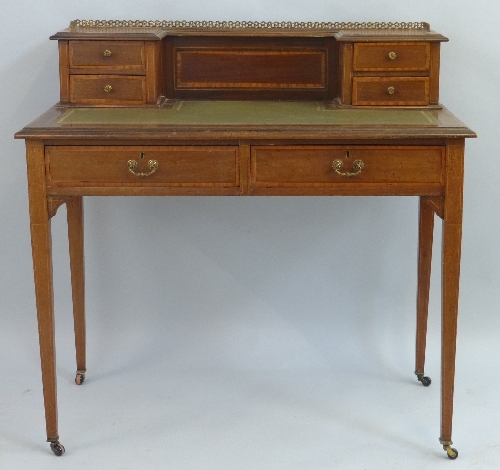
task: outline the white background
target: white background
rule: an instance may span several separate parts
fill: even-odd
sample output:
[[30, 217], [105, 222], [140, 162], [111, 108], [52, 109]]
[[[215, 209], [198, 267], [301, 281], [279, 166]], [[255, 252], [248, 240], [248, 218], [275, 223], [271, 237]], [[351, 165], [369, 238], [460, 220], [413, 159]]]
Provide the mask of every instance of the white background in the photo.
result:
[[[424, 468], [484, 469], [500, 467], [499, 341], [499, 180], [499, 6], [488, 0], [299, 1], [293, 0], [241, 2], [185, 0], [181, 3], [152, 0], [137, 2], [70, 0], [24, 1], [1, 0], [0, 24], [0, 469], [34, 468], [145, 469], [351, 469]], [[52, 455], [45, 440], [29, 230], [24, 141], [14, 141], [13, 134], [59, 100], [57, 44], [47, 38], [74, 19], [144, 19], [312, 21], [425, 21], [451, 40], [441, 46], [441, 102], [480, 135], [477, 140], [467, 140], [461, 289], [453, 440], [461, 456], [452, 464], [439, 446], [439, 359], [440, 259], [434, 256], [427, 369], [434, 383], [425, 389], [413, 378], [417, 231], [417, 199], [409, 198], [85, 198], [88, 343], [88, 379], [83, 387], [75, 387], [71, 305], [64, 207], [53, 220], [54, 263], [61, 440], [68, 450], [60, 460]], [[435, 251], [439, 254], [440, 224], [437, 220]]]

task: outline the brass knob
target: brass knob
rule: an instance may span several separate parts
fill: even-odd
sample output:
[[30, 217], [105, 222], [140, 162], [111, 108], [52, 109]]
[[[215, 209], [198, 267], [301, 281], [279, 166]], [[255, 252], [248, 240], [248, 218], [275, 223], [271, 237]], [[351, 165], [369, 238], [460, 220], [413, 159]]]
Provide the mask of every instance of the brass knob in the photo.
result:
[[112, 91], [112, 87], [111, 85], [107, 85], [104, 87], [104, 91], [108, 93]]
[[389, 54], [389, 58], [392, 60], [396, 59], [396, 53], [394, 52], [390, 52]]
[[387, 92], [391, 95], [393, 95], [395, 92], [395, 88], [391, 86], [389, 88], [388, 86]]
[[107, 57], [111, 56], [111, 54], [112, 54], [110, 50], [105, 50], [104, 52], [104, 56]]

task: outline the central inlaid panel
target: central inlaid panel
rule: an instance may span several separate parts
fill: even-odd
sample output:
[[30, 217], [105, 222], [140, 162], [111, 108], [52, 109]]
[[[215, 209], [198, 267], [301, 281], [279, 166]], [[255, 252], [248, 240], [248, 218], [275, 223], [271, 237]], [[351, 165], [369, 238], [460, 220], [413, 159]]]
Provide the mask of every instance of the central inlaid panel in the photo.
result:
[[174, 96], [182, 99], [184, 92], [197, 93], [201, 96], [214, 96], [222, 98], [235, 99], [243, 92], [247, 97], [250, 92], [262, 96], [268, 93], [281, 93], [283, 98], [291, 96], [297, 97], [297, 93], [301, 94], [301, 99], [325, 99], [332, 95], [333, 88], [330, 82], [333, 75], [329, 68], [335, 63], [332, 59], [334, 52], [333, 42], [324, 37], [297, 41], [297, 38], [268, 38], [264, 41], [260, 38], [223, 38], [215, 38], [177, 37], [168, 63], [174, 68]]

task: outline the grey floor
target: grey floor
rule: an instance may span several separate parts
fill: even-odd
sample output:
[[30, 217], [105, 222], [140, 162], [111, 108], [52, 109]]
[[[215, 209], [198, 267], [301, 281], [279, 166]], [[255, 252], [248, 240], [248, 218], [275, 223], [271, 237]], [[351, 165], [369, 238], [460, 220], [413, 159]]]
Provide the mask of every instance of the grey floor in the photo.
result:
[[[154, 200], [87, 202], [87, 268], [88, 374], [84, 386], [74, 385], [75, 365], [63, 210], [54, 220], [54, 241], [60, 437], [67, 454], [55, 458], [46, 442], [34, 305], [32, 309], [3, 311], [0, 335], [0, 469], [131, 469], [208, 470], [439, 469], [492, 469], [500, 467], [500, 440], [498, 390], [499, 353], [495, 305], [487, 302], [484, 291], [475, 291], [467, 270], [463, 276], [455, 393], [454, 442], [461, 456], [451, 463], [439, 444], [440, 343], [439, 336], [439, 259], [435, 258], [429, 326], [427, 373], [434, 379], [431, 387], [423, 387], [414, 378], [415, 223], [394, 230], [382, 222], [388, 214], [409, 209], [406, 203], [387, 206], [387, 201], [348, 201], [337, 209], [364, 213], [360, 233], [373, 235], [376, 245], [360, 235], [353, 251], [350, 231], [337, 228], [335, 240], [330, 240], [329, 220], [321, 227], [322, 216], [331, 201], [299, 202], [291, 209], [287, 201], [219, 202], [208, 211], [204, 201], [179, 200], [165, 209]], [[148, 244], [127, 236], [128, 215], [144, 213], [163, 222], [153, 231], [146, 232]], [[396, 252], [390, 238], [396, 234], [409, 242]], [[257, 205], [258, 217], [244, 214], [247, 208]], [[316, 242], [303, 247], [303, 236]], [[375, 226], [370, 223], [371, 212], [380, 223]], [[203, 227], [211, 224], [211, 234], [203, 233]], [[98, 225], [101, 217], [110, 223]]]
[[[434, 381], [428, 389], [420, 385], [412, 378], [410, 358], [388, 361], [383, 365], [372, 357], [350, 369], [330, 364], [279, 368], [274, 364], [243, 365], [244, 359], [224, 357], [221, 365], [214, 347], [207, 355], [204, 343], [190, 344], [190, 358], [170, 357], [172, 348], [138, 339], [133, 344], [137, 357], [131, 356], [127, 340], [115, 341], [103, 362], [91, 353], [89, 378], [80, 388], [74, 384], [71, 361], [62, 359], [58, 368], [61, 441], [68, 451], [61, 459], [53, 456], [44, 440], [44, 426], [38, 364], [35, 351], [28, 355], [15, 342], [2, 341], [2, 357], [9, 360], [10, 367], [4, 368], [1, 386], [0, 429], [0, 465], [2, 469], [165, 469], [388, 469], [419, 469], [424, 468], [485, 469], [500, 467], [500, 444], [498, 425], [498, 387], [485, 373], [479, 373], [462, 345], [457, 378], [454, 440], [461, 456], [454, 462], [449, 462], [439, 445], [439, 382], [437, 361], [430, 367]], [[190, 342], [189, 337], [179, 333], [179, 342]]]

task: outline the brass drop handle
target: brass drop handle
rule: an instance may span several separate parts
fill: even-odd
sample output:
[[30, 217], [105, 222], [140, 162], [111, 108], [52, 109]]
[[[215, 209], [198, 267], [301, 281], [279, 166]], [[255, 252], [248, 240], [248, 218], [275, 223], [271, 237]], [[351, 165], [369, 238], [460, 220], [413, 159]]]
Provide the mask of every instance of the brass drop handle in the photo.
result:
[[344, 177], [352, 177], [357, 175], [361, 173], [361, 172], [364, 167], [364, 162], [361, 160], [355, 160], [352, 164], [353, 172], [345, 172], [341, 171], [343, 167], [343, 163], [341, 160], [337, 159], [333, 161], [332, 166], [336, 173]]
[[111, 51], [107, 49], [106, 49], [103, 54], [104, 54], [105, 57], [108, 57], [112, 55]]
[[[148, 163], [148, 167], [150, 171], [146, 172], [137, 172], [135, 171], [139, 163], [135, 160], [129, 160], [127, 163], [128, 170], [134, 175], [138, 177], [146, 177], [151, 175], [156, 172], [159, 166], [159, 164], [157, 160], [149, 160]], [[141, 158], [145, 157], [143, 152], [141, 152], [141, 153]]]
[[108, 84], [108, 86], [107, 84], [104, 88], [104, 91], [108, 93], [112, 91], [112, 86]]
[[389, 52], [389, 54], [388, 55], [391, 60], [397, 59], [395, 58], [397, 57], [395, 52]]
[[395, 92], [395, 88], [391, 86], [387, 89], [388, 94], [393, 95]]

